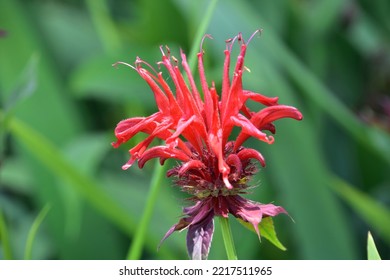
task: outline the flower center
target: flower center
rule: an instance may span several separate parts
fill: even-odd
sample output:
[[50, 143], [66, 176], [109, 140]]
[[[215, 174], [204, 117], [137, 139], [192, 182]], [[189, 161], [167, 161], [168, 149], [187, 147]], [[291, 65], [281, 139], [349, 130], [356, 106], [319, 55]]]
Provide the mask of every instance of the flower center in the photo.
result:
[[[199, 188], [199, 186], [192, 186], [188, 185], [182, 186], [182, 190], [194, 196], [199, 199], [202, 199], [210, 197], [228, 196], [233, 195], [237, 195], [243, 192], [243, 190], [248, 187], [247, 186], [246, 184], [235, 184], [235, 186], [231, 189], [226, 188], [223, 183], [218, 186], [216, 186], [212, 188], [202, 189], [204, 188]], [[245, 182], [248, 180], [245, 178], [240, 179]]]

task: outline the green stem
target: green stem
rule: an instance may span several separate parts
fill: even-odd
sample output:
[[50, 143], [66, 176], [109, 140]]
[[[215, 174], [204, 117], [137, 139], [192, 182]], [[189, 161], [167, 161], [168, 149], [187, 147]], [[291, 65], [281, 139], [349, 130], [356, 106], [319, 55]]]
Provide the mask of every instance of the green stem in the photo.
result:
[[3, 251], [4, 259], [6, 259], [10, 260], [14, 257], [12, 256], [11, 243], [9, 237], [7, 225], [1, 209], [0, 210], [0, 239], [3, 249]]
[[160, 166], [159, 161], [156, 161], [156, 165], [154, 171], [148, 196], [142, 218], [135, 234], [127, 255], [127, 260], [136, 260], [140, 259], [142, 253], [142, 249], [146, 235], [152, 216], [155, 205], [157, 201], [158, 195], [162, 181], [164, 172], [164, 167]]
[[234, 242], [228, 218], [220, 217], [219, 216], [219, 221], [221, 226], [222, 234], [226, 252], [227, 254], [228, 260], [238, 260], [234, 244]]

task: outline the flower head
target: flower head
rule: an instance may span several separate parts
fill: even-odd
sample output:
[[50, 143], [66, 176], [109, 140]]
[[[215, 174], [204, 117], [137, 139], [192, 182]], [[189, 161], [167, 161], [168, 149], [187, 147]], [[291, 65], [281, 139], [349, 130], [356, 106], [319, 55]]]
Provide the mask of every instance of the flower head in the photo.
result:
[[[149, 135], [144, 140], [129, 150], [130, 159], [122, 168], [127, 169], [137, 161], [140, 168], [152, 158], [159, 158], [161, 165], [168, 159], [173, 158], [179, 161], [179, 165], [167, 172], [167, 176], [175, 178], [176, 184], [191, 195], [190, 200], [195, 201], [193, 206], [184, 208], [184, 217], [167, 232], [163, 239], [164, 240], [175, 231], [187, 229], [187, 246], [190, 257], [194, 259], [207, 259], [214, 229], [213, 216], [227, 217], [229, 213], [242, 220], [251, 223], [259, 236], [258, 225], [263, 217], [274, 216], [280, 213], [287, 213], [282, 207], [271, 204], [263, 204], [245, 199], [240, 195], [246, 193], [251, 176], [257, 172], [256, 161], [265, 167], [265, 160], [261, 153], [256, 150], [242, 146], [248, 138], [253, 137], [271, 145], [275, 139], [264, 131], [275, 133], [274, 121], [284, 118], [302, 119], [302, 114], [294, 107], [278, 104], [278, 97], [271, 98], [242, 88], [242, 76], [245, 70], [244, 61], [247, 45], [257, 30], [246, 43], [240, 34], [226, 41], [225, 58], [221, 94], [217, 93], [214, 82], [209, 86], [205, 74], [203, 62], [204, 53], [202, 47], [197, 55], [199, 76], [203, 97], [199, 92], [184, 53], [181, 51], [181, 64], [188, 81], [186, 81], [179, 67], [179, 60], [172, 56], [169, 49], [160, 48], [162, 53], [162, 61], [158, 63], [166, 68], [173, 83], [173, 89], [168, 85], [161, 72], [157, 72], [150, 65], [138, 58], [133, 66], [120, 62], [133, 68], [148, 84], [153, 92], [159, 111], [147, 117], [137, 117], [121, 120], [115, 130], [116, 141], [112, 146], [117, 147], [141, 131]], [[231, 51], [236, 42], [241, 46], [232, 77], [230, 73]], [[245, 104], [249, 99], [262, 105], [262, 109], [256, 112], [251, 111]], [[235, 140], [230, 138], [234, 127], [242, 128]], [[150, 147], [155, 138], [163, 140], [163, 144]]]

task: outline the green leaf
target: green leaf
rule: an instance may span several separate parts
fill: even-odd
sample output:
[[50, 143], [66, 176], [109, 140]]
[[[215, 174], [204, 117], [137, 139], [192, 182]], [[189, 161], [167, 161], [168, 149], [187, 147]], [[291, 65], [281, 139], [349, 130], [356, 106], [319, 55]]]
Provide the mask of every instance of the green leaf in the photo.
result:
[[[263, 218], [258, 227], [260, 234], [260, 235], [266, 239], [274, 245], [281, 250], [285, 251], [287, 249], [286, 248], [279, 240], [276, 233], [272, 217], [265, 217], [267, 218]], [[246, 228], [254, 232], [256, 232], [255, 231], [252, 224], [244, 221], [240, 219], [237, 220]]]
[[367, 256], [368, 260], [381, 260], [381, 258], [378, 252], [373, 238], [370, 232], [368, 232], [367, 245]]

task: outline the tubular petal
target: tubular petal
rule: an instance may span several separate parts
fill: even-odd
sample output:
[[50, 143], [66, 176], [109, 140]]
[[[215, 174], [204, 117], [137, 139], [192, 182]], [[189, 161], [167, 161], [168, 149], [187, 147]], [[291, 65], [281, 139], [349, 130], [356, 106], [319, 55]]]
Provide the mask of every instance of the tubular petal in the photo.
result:
[[207, 167], [205, 165], [202, 161], [198, 160], [190, 160], [182, 165], [178, 172], [179, 176], [182, 175], [189, 170], [194, 169], [203, 169]]
[[153, 158], [157, 158], [158, 157], [163, 160], [170, 158], [175, 158], [182, 161], [188, 161], [189, 157], [183, 152], [177, 149], [172, 149], [168, 147], [164, 146], [156, 146], [151, 148], [144, 152], [138, 160], [138, 162], [139, 168], [143, 168], [144, 164], [148, 161]]
[[244, 149], [238, 152], [237, 155], [240, 159], [241, 160], [255, 159], [259, 161], [264, 168], [265, 166], [265, 160], [262, 154], [256, 150], [254, 149], [248, 148], [244, 148]]

